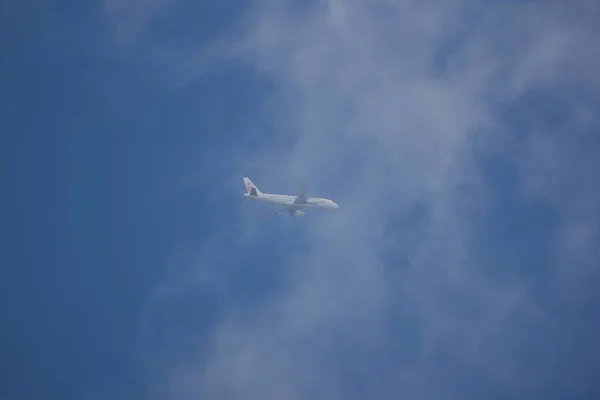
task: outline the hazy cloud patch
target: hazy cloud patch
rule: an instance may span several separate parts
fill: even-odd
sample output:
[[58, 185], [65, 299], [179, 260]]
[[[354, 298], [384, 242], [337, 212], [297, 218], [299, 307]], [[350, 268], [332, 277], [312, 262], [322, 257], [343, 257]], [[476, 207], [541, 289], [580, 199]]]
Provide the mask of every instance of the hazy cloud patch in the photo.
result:
[[[258, 1], [221, 53], [249, 65], [274, 85], [268, 105], [272, 128], [286, 138], [249, 155], [241, 164], [254, 168], [256, 185], [278, 191], [301, 179], [309, 180], [312, 193], [334, 198], [342, 207], [334, 214], [316, 214], [294, 224], [280, 218], [286, 235], [273, 242], [268, 231], [274, 225], [242, 217], [235, 222], [238, 233], [228, 229], [192, 263], [218, 287], [227, 287], [235, 273], [218, 272], [223, 264], [240, 267], [250, 256], [256, 264], [273, 262], [266, 256], [275, 246], [302, 245], [277, 259], [278, 288], [246, 316], [225, 305], [218, 322], [198, 339], [202, 352], [168, 373], [167, 397], [266, 398], [453, 398], [507, 397], [552, 394], [551, 386], [566, 394], [581, 393], [569, 380], [560, 381], [565, 353], [552, 351], [561, 340], [576, 340], [578, 333], [561, 327], [561, 320], [574, 304], [551, 304], [525, 277], [534, 266], [551, 289], [578, 297], [573, 285], [561, 283], [564, 275], [577, 281], [597, 276], [598, 205], [600, 197], [593, 171], [600, 170], [594, 113], [599, 85], [593, 70], [598, 69], [597, 28], [577, 20], [585, 20], [584, 11], [564, 13], [561, 7], [516, 3], [480, 7], [474, 2], [412, 1], [391, 1], [306, 3]], [[482, 159], [492, 154], [516, 169], [513, 213], [540, 200], [560, 222], [556, 241], [523, 236], [532, 246], [512, 247], [485, 223], [499, 210], [494, 200], [503, 183], [490, 179]], [[515, 253], [507, 265], [477, 247], [481, 235]], [[553, 111], [543, 105], [549, 95], [563, 99], [562, 124], [544, 124]], [[550, 264], [531, 266], [524, 261], [528, 251], [552, 253]], [[509, 233], [534, 223], [527, 216], [505, 227]], [[242, 237], [246, 243], [234, 251], [222, 244]], [[226, 291], [217, 300], [226, 305], [235, 300], [235, 293]], [[586, 96], [573, 96], [584, 87]], [[248, 172], [240, 165], [240, 177]]]

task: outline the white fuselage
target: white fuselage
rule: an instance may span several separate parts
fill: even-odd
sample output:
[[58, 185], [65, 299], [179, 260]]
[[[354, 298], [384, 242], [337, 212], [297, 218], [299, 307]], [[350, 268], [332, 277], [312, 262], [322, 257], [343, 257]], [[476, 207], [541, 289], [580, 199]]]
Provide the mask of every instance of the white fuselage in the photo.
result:
[[329, 199], [316, 197], [307, 197], [305, 201], [301, 202], [297, 202], [298, 196], [262, 193], [255, 195], [245, 193], [244, 196], [251, 199], [262, 202], [281, 205], [290, 210], [302, 210], [307, 208], [326, 209], [331, 210], [340, 208], [336, 203]]

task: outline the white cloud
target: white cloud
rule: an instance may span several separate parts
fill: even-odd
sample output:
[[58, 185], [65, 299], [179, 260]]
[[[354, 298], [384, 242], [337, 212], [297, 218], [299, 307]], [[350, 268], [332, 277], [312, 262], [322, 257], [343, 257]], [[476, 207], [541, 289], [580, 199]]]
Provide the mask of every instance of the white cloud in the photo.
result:
[[[542, 389], [556, 366], [558, 354], [539, 352], [533, 367], [528, 357], [540, 349], [551, 348], [536, 333], [554, 326], [556, 316], [534, 296], [520, 274], [528, 265], [505, 266], [515, 273], [498, 281], [475, 247], [492, 204], [479, 159], [492, 152], [518, 164], [522, 194], [548, 203], [563, 221], [556, 265], [541, 267], [550, 280], [573, 273], [569, 261], [589, 266], [576, 272], [578, 280], [591, 270], [590, 256], [579, 260], [568, 251], [574, 240], [588, 251], [598, 237], [597, 224], [584, 222], [598, 220], [600, 195], [593, 178], [579, 180], [599, 169], [593, 139], [583, 142], [591, 125], [597, 124], [590, 109], [596, 105], [599, 82], [595, 74], [600, 62], [595, 46], [598, 30], [587, 23], [582, 10], [567, 13], [558, 5], [505, 4], [481, 6], [469, 1], [381, 1], [317, 3], [259, 2], [247, 16], [232, 53], [276, 83], [275, 102], [270, 102], [273, 128], [286, 138], [245, 160], [261, 178], [257, 183], [273, 188], [289, 187], [289, 182], [307, 178], [314, 193], [332, 196], [343, 206], [335, 215], [309, 217], [307, 230], [290, 234], [290, 239], [308, 243], [277, 266], [285, 272], [284, 286], [248, 316], [228, 308], [210, 338], [203, 336], [198, 347], [211, 349], [171, 374], [167, 397], [238, 398], [457, 398], [484, 397], [499, 389], [509, 397]], [[549, 133], [522, 126], [524, 140], [510, 131], [512, 122], [498, 117], [498, 110], [519, 100], [533, 90], [567, 99], [562, 109], [568, 122], [561, 128], [545, 126]], [[221, 285], [228, 283], [219, 261], [237, 257], [219, 238], [210, 251], [200, 253], [200, 269]], [[256, 222], [247, 221], [246, 243], [238, 249], [240, 258], [272, 251]], [[592, 94], [579, 99], [574, 95], [581, 87]], [[537, 119], [547, 115], [537, 109]]]

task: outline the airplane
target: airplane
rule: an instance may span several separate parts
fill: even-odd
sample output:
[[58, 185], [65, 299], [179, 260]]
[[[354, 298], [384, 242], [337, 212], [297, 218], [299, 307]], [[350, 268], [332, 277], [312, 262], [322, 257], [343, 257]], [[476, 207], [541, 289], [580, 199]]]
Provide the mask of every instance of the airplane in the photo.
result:
[[262, 193], [248, 177], [242, 177], [247, 190], [242, 200], [252, 200], [274, 204], [282, 205], [283, 209], [265, 215], [265, 217], [275, 215], [289, 213], [290, 216], [297, 217], [305, 216], [305, 209], [320, 209], [331, 210], [338, 209], [339, 205], [329, 199], [317, 197], [310, 197], [305, 194], [305, 188], [301, 187], [301, 192], [298, 196], [288, 195]]

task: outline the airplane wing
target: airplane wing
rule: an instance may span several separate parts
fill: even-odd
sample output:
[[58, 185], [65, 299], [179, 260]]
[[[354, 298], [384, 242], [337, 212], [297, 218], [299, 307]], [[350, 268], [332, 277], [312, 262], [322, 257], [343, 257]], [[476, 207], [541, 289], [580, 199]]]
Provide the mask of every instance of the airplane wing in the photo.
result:
[[303, 205], [301, 204], [306, 204], [308, 197], [306, 193], [307, 192], [306, 187], [306, 182], [301, 180], [299, 194], [296, 198], [294, 202], [294, 204]]
[[266, 218], [270, 216], [281, 214], [289, 212], [290, 211], [286, 209], [282, 209], [284, 210], [275, 211], [267, 214], [262, 217], [262, 218]]
[[296, 205], [305, 205], [307, 201], [307, 196], [303, 195], [298, 195], [295, 200], [294, 203]]

